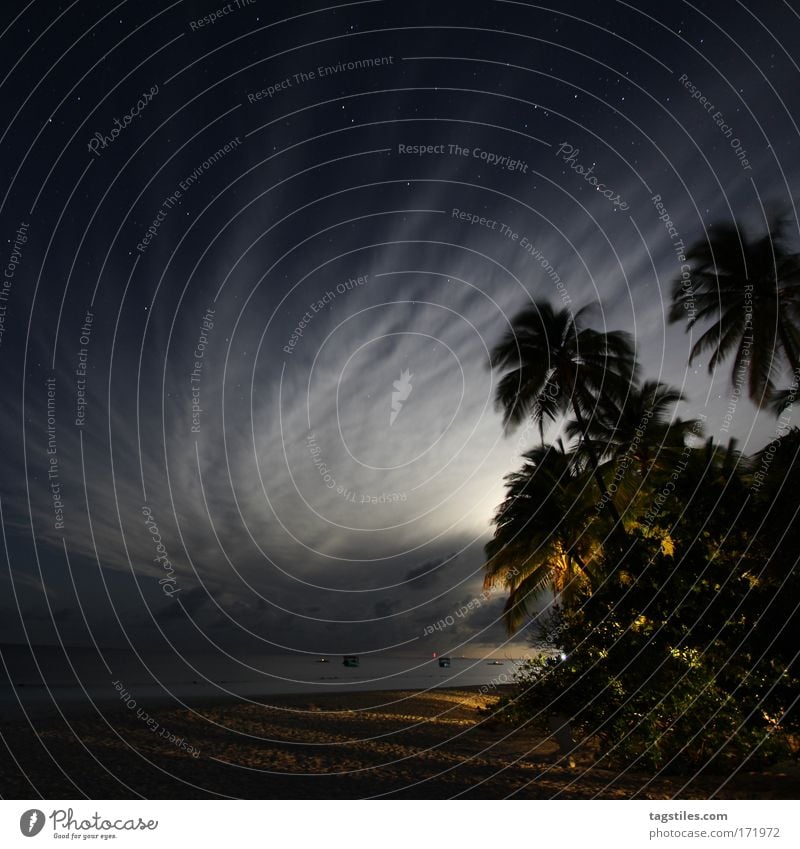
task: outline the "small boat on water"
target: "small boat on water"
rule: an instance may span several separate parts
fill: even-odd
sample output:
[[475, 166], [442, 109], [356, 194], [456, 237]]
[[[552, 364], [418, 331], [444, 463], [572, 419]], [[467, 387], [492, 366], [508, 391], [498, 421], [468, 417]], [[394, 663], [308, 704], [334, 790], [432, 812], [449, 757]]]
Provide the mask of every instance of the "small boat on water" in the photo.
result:
[[504, 665], [502, 661], [493, 660], [488, 662], [488, 665], [498, 666], [499, 665]]
[[323, 657], [318, 659], [314, 662], [319, 663], [329, 663], [329, 659]]
[[438, 661], [439, 667], [445, 668], [449, 668], [451, 665], [451, 661], [450, 657], [440, 657]]
[[358, 656], [348, 655], [343, 657], [343, 665], [346, 667], [358, 667], [360, 663], [360, 660]]

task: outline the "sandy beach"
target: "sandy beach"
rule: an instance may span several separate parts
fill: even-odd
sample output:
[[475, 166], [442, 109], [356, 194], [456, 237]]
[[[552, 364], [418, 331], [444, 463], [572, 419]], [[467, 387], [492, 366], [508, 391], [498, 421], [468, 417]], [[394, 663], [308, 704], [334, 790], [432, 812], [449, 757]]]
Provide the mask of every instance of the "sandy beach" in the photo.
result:
[[452, 689], [427, 692], [400, 691], [270, 697], [269, 704], [199, 704], [189, 709], [166, 707], [128, 710], [120, 706], [66, 718], [4, 721], [0, 726], [5, 745], [0, 757], [0, 796], [7, 798], [414, 798], [431, 799], [468, 798], [797, 798], [800, 791], [800, 771], [795, 764], [781, 765], [765, 773], [739, 772], [735, 775], [651, 776], [631, 771], [625, 773], [595, 765], [599, 750], [590, 742], [578, 749], [571, 769], [543, 726], [516, 730], [480, 715], [478, 709], [492, 699], [472, 689]]

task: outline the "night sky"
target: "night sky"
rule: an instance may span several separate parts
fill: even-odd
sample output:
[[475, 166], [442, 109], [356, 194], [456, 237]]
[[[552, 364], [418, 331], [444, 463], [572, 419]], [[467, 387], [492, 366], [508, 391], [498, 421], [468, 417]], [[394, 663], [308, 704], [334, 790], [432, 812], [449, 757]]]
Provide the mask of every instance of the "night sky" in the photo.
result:
[[[664, 320], [681, 252], [712, 226], [737, 218], [758, 233], [772, 208], [794, 209], [798, 169], [800, 11], [795, 2], [556, 2], [546, 5], [509, 1], [301, 3], [36, 2], [3, 4], [0, 329], [3, 562], [0, 572], [0, 642], [18, 642], [264, 652], [478, 654], [507, 640], [499, 615], [504, 599], [480, 597], [482, 554], [506, 475], [539, 437], [533, 428], [503, 435], [487, 356], [518, 310], [535, 298], [573, 308], [596, 303], [595, 326], [633, 331], [645, 375], [679, 385], [688, 397], [678, 414], [708, 416], [707, 434], [752, 452], [774, 434], [775, 420], [741, 398], [730, 416], [730, 362], [710, 378], [703, 360], [686, 365], [692, 337]], [[477, 598], [478, 602], [443, 635], [426, 629]]]

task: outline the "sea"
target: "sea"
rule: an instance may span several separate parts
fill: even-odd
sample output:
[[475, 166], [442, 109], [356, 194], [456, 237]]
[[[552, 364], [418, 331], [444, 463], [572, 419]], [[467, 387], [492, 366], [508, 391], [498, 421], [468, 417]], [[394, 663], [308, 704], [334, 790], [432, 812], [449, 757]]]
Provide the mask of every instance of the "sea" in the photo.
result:
[[227, 701], [267, 703], [270, 696], [282, 694], [331, 693], [388, 690], [425, 690], [460, 687], [486, 687], [487, 692], [511, 683], [523, 658], [473, 658], [449, 656], [449, 666], [440, 665], [440, 657], [395, 656], [388, 654], [366, 654], [358, 656], [358, 667], [345, 666], [343, 656], [252, 654], [239, 655], [229, 652], [178, 655], [174, 652], [139, 652], [129, 649], [101, 649], [79, 647], [0, 645], [0, 711], [5, 717], [20, 712], [31, 715], [71, 713], [133, 700], [139, 705], [211, 703]]

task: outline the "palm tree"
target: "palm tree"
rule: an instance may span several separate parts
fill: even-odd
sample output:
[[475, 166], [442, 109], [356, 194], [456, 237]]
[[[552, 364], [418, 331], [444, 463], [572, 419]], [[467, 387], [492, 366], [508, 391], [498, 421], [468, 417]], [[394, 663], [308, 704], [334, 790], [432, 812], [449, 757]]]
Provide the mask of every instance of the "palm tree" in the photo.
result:
[[621, 404], [630, 385], [635, 382], [638, 371], [631, 335], [623, 332], [600, 332], [585, 326], [589, 308], [585, 307], [574, 314], [567, 308], [556, 310], [547, 302], [539, 301], [524, 309], [513, 319], [511, 327], [491, 353], [491, 366], [505, 372], [496, 389], [496, 406], [503, 411], [503, 424], [508, 432], [530, 417], [543, 435], [545, 424], [571, 412], [577, 424], [583, 447], [589, 456], [592, 474], [614, 520], [617, 533], [621, 533], [620, 517], [608, 493], [600, 471], [600, 457], [589, 435], [589, 423], [600, 401]]
[[[622, 471], [626, 481], [631, 480], [637, 489], [650, 476], [660, 477], [660, 473], [672, 468], [674, 461], [683, 453], [688, 435], [701, 433], [700, 421], [695, 419], [686, 420], [672, 416], [675, 405], [686, 398], [680, 390], [659, 381], [649, 380], [640, 385], [631, 387], [621, 407], [605, 398], [601, 399], [597, 410], [588, 425], [588, 433], [591, 443], [602, 460], [608, 460], [616, 470], [615, 479]], [[580, 436], [581, 428], [577, 421], [569, 421], [565, 429], [568, 436]]]
[[776, 417], [780, 417], [785, 412], [792, 409], [794, 405], [798, 400], [798, 386], [796, 380], [789, 389], [774, 390], [767, 403], [767, 406]]
[[768, 231], [759, 237], [750, 238], [738, 223], [717, 225], [712, 235], [695, 243], [685, 256], [691, 265], [690, 277], [674, 281], [669, 319], [670, 323], [686, 322], [687, 331], [700, 322], [713, 321], [690, 350], [690, 363], [705, 351], [712, 351], [708, 366], [710, 374], [728, 355], [733, 355], [732, 383], [736, 384], [739, 375], [747, 376], [748, 393], [752, 401], [760, 406], [769, 400], [774, 390], [774, 377], [787, 365], [796, 375], [800, 364], [800, 330], [798, 323], [800, 300], [800, 257], [791, 251], [787, 243], [787, 222], [785, 217], [773, 216]]
[[570, 600], [580, 589], [592, 586], [595, 577], [593, 564], [602, 547], [598, 525], [593, 524], [597, 494], [590, 474], [577, 470], [573, 455], [564, 451], [561, 441], [557, 445], [536, 447], [524, 455], [525, 463], [519, 471], [506, 476], [507, 489], [505, 498], [494, 516], [495, 533], [485, 549], [486, 556], [484, 585], [487, 590], [501, 584], [510, 591], [503, 613], [509, 632], [515, 631], [531, 611], [530, 603], [547, 590]]
[[752, 456], [750, 464], [750, 482], [753, 489], [762, 495], [771, 513], [781, 513], [786, 515], [786, 528], [796, 523], [797, 499], [788, 497], [789, 493], [796, 493], [800, 484], [800, 430], [797, 426], [788, 427]]

